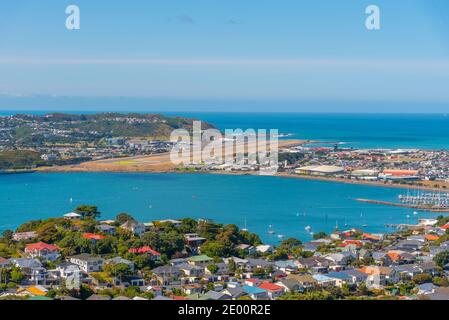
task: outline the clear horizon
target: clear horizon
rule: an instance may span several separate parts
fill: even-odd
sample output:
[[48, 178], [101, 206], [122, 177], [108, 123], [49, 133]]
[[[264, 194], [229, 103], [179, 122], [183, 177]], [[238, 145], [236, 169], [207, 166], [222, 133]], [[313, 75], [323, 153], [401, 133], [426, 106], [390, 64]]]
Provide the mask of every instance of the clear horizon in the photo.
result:
[[[18, 0], [0, 5], [0, 110], [50, 109], [67, 110], [113, 110], [129, 108], [139, 110], [161, 108], [165, 111], [215, 111], [346, 112], [373, 112], [442, 113], [449, 112], [449, 5], [446, 0], [344, 1], [246, 1], [231, 0], [224, 2], [170, 0], [162, 2], [137, 0], [131, 5], [122, 0], [106, 3], [81, 0], [68, 2]], [[365, 27], [366, 7], [372, 3], [380, 8], [381, 30], [369, 30]], [[80, 6], [81, 30], [65, 29], [66, 7], [72, 4]]]

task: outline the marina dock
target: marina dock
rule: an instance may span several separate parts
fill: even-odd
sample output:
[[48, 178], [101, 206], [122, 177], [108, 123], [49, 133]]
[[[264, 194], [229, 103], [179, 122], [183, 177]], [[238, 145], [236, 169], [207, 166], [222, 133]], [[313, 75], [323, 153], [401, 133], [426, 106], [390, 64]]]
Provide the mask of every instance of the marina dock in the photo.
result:
[[445, 213], [443, 212], [448, 212], [449, 214], [449, 207], [440, 207], [432, 205], [421, 204], [405, 203], [399, 203], [384, 201], [366, 199], [362, 199], [358, 198], [359, 199], [354, 199], [359, 202], [375, 204], [382, 205], [399, 207], [416, 209], [419, 210], [434, 212], [439, 213], [437, 212]]

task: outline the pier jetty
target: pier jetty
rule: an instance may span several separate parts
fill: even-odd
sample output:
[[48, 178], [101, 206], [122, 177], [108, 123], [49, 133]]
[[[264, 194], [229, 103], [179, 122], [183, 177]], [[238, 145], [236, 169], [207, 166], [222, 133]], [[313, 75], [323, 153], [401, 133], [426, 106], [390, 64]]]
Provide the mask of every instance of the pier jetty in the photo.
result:
[[449, 207], [440, 207], [432, 205], [421, 204], [405, 203], [399, 203], [384, 201], [377, 200], [363, 199], [359, 198], [354, 200], [365, 203], [377, 204], [380, 205], [393, 206], [398, 207], [411, 208], [424, 211], [436, 212], [438, 213], [439, 212], [443, 213], [445, 212], [449, 212]]

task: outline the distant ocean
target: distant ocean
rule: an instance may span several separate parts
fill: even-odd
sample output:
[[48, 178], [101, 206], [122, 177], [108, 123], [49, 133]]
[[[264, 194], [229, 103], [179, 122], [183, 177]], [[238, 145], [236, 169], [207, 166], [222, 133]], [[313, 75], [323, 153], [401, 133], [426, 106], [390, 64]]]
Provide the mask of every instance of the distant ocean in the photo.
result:
[[[273, 177], [208, 175], [202, 174], [128, 174], [106, 173], [36, 173], [17, 175], [0, 175], [0, 230], [16, 227], [27, 220], [61, 216], [80, 204], [94, 204], [99, 206], [104, 218], [113, 218], [118, 212], [128, 212], [144, 222], [154, 219], [188, 217], [213, 219], [223, 223], [234, 223], [249, 230], [259, 233], [266, 242], [277, 243], [280, 239], [267, 233], [269, 224], [280, 235], [297, 237], [305, 241], [312, 238], [304, 229], [310, 225], [314, 231], [332, 231], [337, 224], [341, 229], [366, 225], [366, 230], [372, 232], [383, 232], [390, 231], [384, 224], [397, 223], [411, 223], [422, 217], [436, 217], [431, 213], [421, 213], [417, 216], [409, 209], [358, 203], [353, 198], [363, 198], [390, 201], [395, 201], [400, 193], [406, 190], [360, 185], [354, 185]], [[284, 134], [292, 134], [291, 138], [341, 142], [357, 148], [404, 148], [449, 149], [449, 117], [442, 114], [399, 115], [393, 114], [311, 114], [289, 113], [173, 113], [167, 114], [191, 117], [210, 122], [221, 129], [251, 128], [260, 129], [277, 129]], [[14, 113], [2, 111], [5, 116]]]
[[[230, 113], [196, 112], [191, 113], [181, 112], [170, 112], [164, 114], [192, 117], [209, 122], [221, 129], [251, 128], [258, 129], [278, 129], [279, 133], [291, 134], [290, 139], [302, 139], [317, 140], [329, 142], [342, 142], [346, 146], [351, 146], [357, 148], [411, 148], [434, 149], [449, 149], [449, 116], [442, 114], [330, 114], [294, 113]], [[10, 115], [17, 112], [9, 111], [0, 111], [0, 115]], [[33, 111], [28, 113], [46, 113]]]

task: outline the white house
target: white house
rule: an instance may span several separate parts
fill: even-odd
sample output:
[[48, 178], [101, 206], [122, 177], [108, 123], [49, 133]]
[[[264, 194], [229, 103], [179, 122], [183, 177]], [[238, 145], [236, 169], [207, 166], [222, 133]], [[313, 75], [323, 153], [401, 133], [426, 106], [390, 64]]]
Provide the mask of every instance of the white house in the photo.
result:
[[102, 270], [103, 263], [103, 259], [101, 257], [92, 255], [91, 254], [87, 254], [83, 253], [85, 254], [81, 254], [74, 256], [70, 257], [69, 260], [72, 263], [76, 265], [83, 271], [87, 273], [92, 272], [97, 272]]
[[70, 276], [81, 271], [78, 265], [68, 262], [64, 262], [62, 263], [56, 267], [56, 269], [58, 273], [61, 278], [65, 279]]
[[82, 215], [74, 212], [69, 212], [71, 213], [64, 214], [64, 216], [63, 217], [68, 220], [80, 220], [82, 219]]
[[146, 230], [145, 224], [133, 221], [128, 221], [126, 222], [120, 226], [121, 228], [129, 231], [140, 237]]
[[272, 253], [274, 251], [273, 246], [269, 245], [258, 245], [260, 246], [256, 246], [256, 251], [260, 253]]
[[61, 255], [59, 254], [60, 248], [54, 245], [43, 243], [45, 242], [37, 242], [39, 243], [30, 244], [25, 247], [25, 253], [32, 258], [40, 258], [51, 261], [54, 261]]

